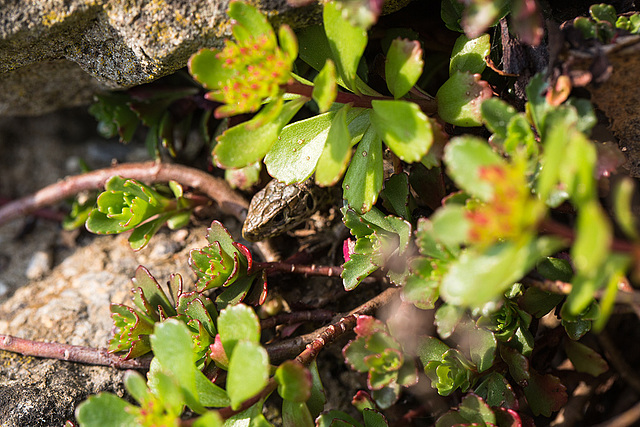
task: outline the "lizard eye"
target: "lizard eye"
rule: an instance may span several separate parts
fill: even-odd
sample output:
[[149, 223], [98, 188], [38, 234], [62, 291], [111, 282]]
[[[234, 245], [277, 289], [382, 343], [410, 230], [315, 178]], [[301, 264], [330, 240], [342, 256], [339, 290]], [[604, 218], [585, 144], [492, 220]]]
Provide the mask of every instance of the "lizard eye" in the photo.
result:
[[275, 225], [279, 225], [284, 223], [285, 221], [285, 216], [283, 212], [280, 212], [273, 217], [273, 222]]

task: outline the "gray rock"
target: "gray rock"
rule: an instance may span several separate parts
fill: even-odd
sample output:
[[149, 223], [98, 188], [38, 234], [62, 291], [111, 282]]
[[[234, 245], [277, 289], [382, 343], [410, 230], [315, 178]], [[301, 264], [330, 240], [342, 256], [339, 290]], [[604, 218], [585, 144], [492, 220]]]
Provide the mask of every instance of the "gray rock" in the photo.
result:
[[[192, 53], [203, 47], [221, 46], [223, 36], [230, 34], [229, 21], [226, 13], [229, 0], [162, 0], [152, 1], [132, 0], [47, 0], [35, 2], [26, 2], [18, 0], [0, 0], [0, 93], [4, 94], [0, 102], [0, 115], [37, 115], [63, 107], [89, 103], [97, 90], [120, 89], [150, 82], [184, 67]], [[293, 27], [304, 26], [319, 18], [319, 7], [315, 5], [297, 9], [290, 8], [284, 0], [259, 0], [257, 5], [268, 12], [276, 24], [286, 22]]]

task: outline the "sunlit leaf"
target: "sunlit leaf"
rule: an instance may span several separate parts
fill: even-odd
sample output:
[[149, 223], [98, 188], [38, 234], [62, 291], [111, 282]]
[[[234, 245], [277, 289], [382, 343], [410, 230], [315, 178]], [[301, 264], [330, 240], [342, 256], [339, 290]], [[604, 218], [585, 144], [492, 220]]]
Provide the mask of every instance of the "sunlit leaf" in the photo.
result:
[[422, 56], [423, 52], [418, 41], [397, 38], [393, 40], [388, 51], [385, 66], [385, 80], [390, 91], [396, 99], [401, 98], [416, 84], [422, 73], [423, 63]]
[[375, 203], [382, 188], [383, 178], [382, 151], [382, 145], [380, 137], [375, 130], [371, 127], [366, 132], [359, 144], [350, 165], [347, 170], [343, 183], [344, 198], [348, 201], [350, 207], [357, 212], [362, 213], [369, 211]]
[[433, 132], [430, 120], [420, 109], [417, 104], [404, 101], [389, 101], [373, 100], [372, 104], [374, 112], [371, 119], [373, 125], [388, 147], [401, 159], [407, 162], [417, 162], [427, 153], [433, 142]]
[[482, 117], [480, 107], [483, 101], [492, 97], [492, 92], [491, 88], [487, 82], [482, 80], [480, 74], [472, 74], [468, 72], [455, 71], [450, 77], [439, 89], [436, 95], [438, 103], [438, 114], [444, 121], [457, 126], [467, 127], [480, 126], [482, 122]]
[[338, 2], [329, 2], [324, 5], [323, 18], [324, 26], [329, 45], [339, 73], [350, 90], [359, 93], [355, 83], [356, 74], [359, 62], [367, 43], [367, 33], [365, 29], [354, 25], [343, 17], [342, 11]]
[[266, 350], [257, 343], [251, 341], [241, 340], [234, 346], [234, 350], [230, 357], [227, 381], [227, 390], [231, 403], [232, 409], [238, 409], [243, 402], [252, 397], [262, 390], [267, 384], [269, 376], [269, 362]]

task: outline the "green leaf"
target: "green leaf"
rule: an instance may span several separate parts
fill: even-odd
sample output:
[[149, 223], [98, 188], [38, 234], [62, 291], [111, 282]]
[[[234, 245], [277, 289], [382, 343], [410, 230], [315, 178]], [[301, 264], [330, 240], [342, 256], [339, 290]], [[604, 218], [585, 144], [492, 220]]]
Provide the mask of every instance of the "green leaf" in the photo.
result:
[[330, 410], [323, 413], [317, 418], [316, 423], [316, 427], [346, 427], [350, 426], [357, 427], [362, 427], [362, 424], [357, 421], [351, 416], [343, 411], [334, 410]]
[[139, 120], [136, 114], [130, 109], [129, 104], [131, 99], [128, 95], [119, 93], [111, 93], [96, 95], [97, 102], [90, 107], [89, 112], [99, 121], [98, 128], [99, 133], [105, 137], [109, 138], [119, 134], [121, 142], [130, 142], [138, 126]]
[[258, 344], [260, 340], [260, 325], [259, 320], [251, 308], [245, 305], [236, 305], [228, 307], [220, 312], [217, 325], [221, 340], [225, 351], [227, 355], [232, 355], [234, 351], [235, 346], [239, 341], [243, 340]]
[[416, 84], [422, 73], [422, 69], [424, 64], [422, 58], [423, 53], [419, 41], [403, 39], [398, 38], [392, 41], [387, 54], [385, 65], [385, 80], [390, 91], [396, 99], [401, 98]]
[[[153, 399], [161, 401], [152, 403], [158, 406], [158, 402], [167, 412], [167, 413], [177, 418], [180, 416], [184, 409], [185, 401], [183, 391], [174, 378], [160, 371], [157, 371], [150, 375], [149, 383], [153, 385], [153, 392], [158, 397]], [[142, 406], [150, 406], [150, 402], [145, 402]]]
[[388, 427], [388, 423], [384, 415], [376, 410], [370, 409], [365, 409], [362, 413], [365, 425], [365, 427]]
[[343, 17], [339, 4], [335, 2], [329, 2], [324, 5], [323, 16], [324, 27], [331, 51], [339, 73], [342, 77], [348, 88], [355, 93], [359, 93], [355, 80], [359, 62], [367, 43], [367, 33], [365, 29], [354, 25]]
[[611, 226], [607, 217], [596, 200], [582, 207], [578, 214], [577, 225], [577, 236], [571, 250], [572, 259], [577, 271], [583, 274], [591, 275], [601, 268], [600, 267], [608, 255], [612, 237], [612, 233]]
[[417, 162], [427, 153], [433, 142], [433, 132], [430, 119], [421, 111], [417, 104], [399, 100], [390, 101], [382, 100], [372, 100], [373, 114], [370, 121], [387, 146], [401, 159], [407, 162]]
[[195, 366], [195, 354], [190, 332], [185, 324], [175, 319], [169, 319], [164, 322], [156, 325], [154, 332], [150, 337], [153, 352], [164, 372], [168, 372], [175, 377], [183, 391], [186, 402], [190, 408], [198, 413], [203, 413], [205, 410], [198, 398], [198, 394], [196, 386], [196, 372], [199, 372]]
[[214, 411], [210, 411], [197, 418], [196, 418], [191, 427], [222, 427], [224, 424], [224, 419], [220, 416], [218, 412]]
[[[264, 159], [269, 174], [280, 181], [289, 184], [295, 182], [302, 182], [308, 179], [312, 174], [325, 147], [326, 141], [336, 113], [332, 111], [293, 123], [285, 127], [277, 141]], [[352, 108], [346, 112], [345, 121], [349, 124], [366, 110], [358, 108]], [[293, 163], [297, 167], [290, 167]]]
[[469, 232], [471, 225], [467, 219], [467, 210], [462, 206], [453, 204], [449, 204], [439, 209], [431, 216], [432, 230], [432, 235], [439, 244], [443, 245], [450, 250], [455, 250], [468, 240]]
[[190, 57], [188, 64], [190, 74], [201, 84], [206, 88], [212, 90], [216, 90], [233, 77], [235, 72], [234, 70], [223, 66], [223, 61], [216, 57], [219, 51], [213, 49], [206, 48], [202, 49]]
[[515, 409], [517, 404], [516, 396], [513, 389], [504, 376], [496, 372], [491, 372], [483, 378], [483, 379], [475, 388], [474, 392], [484, 399], [489, 406], [496, 407], [505, 407], [511, 409]]
[[128, 393], [138, 402], [144, 402], [150, 397], [150, 393], [146, 381], [142, 375], [136, 371], [130, 370], [125, 373], [124, 382], [126, 388]]
[[[245, 28], [250, 36], [257, 39], [261, 36], [265, 35], [270, 38], [273, 44], [275, 44], [275, 34], [265, 15], [253, 6], [241, 1], [231, 1], [227, 12], [230, 17], [237, 22], [234, 26], [238, 25]], [[234, 32], [234, 37], [239, 41], [246, 41], [242, 39], [238, 40], [238, 36]]]
[[417, 351], [420, 360], [423, 365], [427, 365], [427, 363], [434, 361], [438, 361], [442, 360], [443, 355], [450, 349], [446, 344], [439, 340], [433, 337], [428, 336], [424, 336], [419, 338], [418, 342]]
[[477, 137], [469, 136], [454, 137], [445, 148], [444, 159], [446, 163], [450, 177], [454, 180], [459, 187], [471, 195], [484, 201], [489, 201], [493, 194], [492, 184], [480, 179], [480, 175], [481, 169], [486, 167], [503, 165], [504, 161], [500, 156], [493, 151], [486, 141]]
[[360, 213], [364, 213], [370, 210], [375, 203], [382, 187], [383, 179], [382, 148], [381, 140], [376, 131], [371, 126], [365, 133], [357, 148], [356, 152], [347, 170], [343, 183], [343, 187], [344, 197], [351, 208]]
[[575, 369], [579, 372], [584, 372], [596, 377], [605, 372], [609, 369], [607, 362], [597, 353], [592, 349], [583, 344], [573, 340], [565, 340], [564, 345], [565, 350]]
[[613, 211], [618, 224], [625, 234], [634, 240], [638, 240], [640, 237], [636, 227], [637, 222], [635, 216], [632, 211], [632, 199], [635, 189], [634, 181], [629, 177], [622, 177], [618, 182], [614, 190], [613, 198], [614, 202], [614, 207]]
[[318, 161], [315, 178], [317, 184], [323, 186], [331, 186], [338, 182], [344, 173], [351, 157], [351, 138], [346, 120], [346, 115], [351, 106], [347, 104], [338, 111], [332, 121], [327, 137], [326, 144]]
[[552, 280], [557, 280], [567, 282], [569, 282], [573, 276], [573, 269], [570, 263], [563, 259], [551, 257], [547, 257], [539, 262], [536, 267], [538, 273], [547, 279]]
[[297, 58], [299, 50], [298, 43], [295, 34], [289, 25], [280, 25], [280, 27], [278, 30], [278, 37], [280, 46], [285, 53], [292, 59]]
[[[146, 247], [150, 241], [150, 240], [159, 230], [164, 224], [170, 216], [170, 214], [165, 214], [154, 220], [149, 221], [136, 227], [132, 232], [128, 239], [131, 247], [134, 251], [138, 251]], [[189, 217], [190, 213], [188, 213]], [[188, 216], [187, 221], [188, 223]]]
[[449, 304], [442, 304], [437, 310], [435, 316], [435, 322], [439, 335], [444, 339], [449, 338], [454, 332], [456, 327], [466, 312], [463, 308]]
[[441, 5], [441, 18], [444, 22], [447, 28], [453, 31], [460, 32], [464, 32], [461, 26], [462, 16], [465, 9], [465, 4], [461, 3], [456, 0], [442, 0]]
[[559, 410], [564, 407], [568, 399], [566, 388], [557, 377], [549, 374], [541, 375], [534, 371], [532, 371], [526, 387], [524, 387], [524, 392], [532, 412], [535, 416], [542, 415], [546, 417], [551, 417], [552, 413]]
[[525, 275], [541, 257], [547, 256], [558, 250], [562, 245], [558, 240], [542, 237], [517, 244], [513, 242], [497, 243], [483, 253], [477, 253], [471, 250], [467, 250], [462, 253], [456, 262], [452, 263], [448, 271], [443, 277], [440, 290], [442, 298], [451, 304], [480, 308], [485, 304], [498, 298], [516, 281]]
[[84, 427], [120, 427], [137, 425], [136, 415], [127, 409], [135, 407], [112, 393], [101, 393], [96, 395], [91, 396], [77, 407], [75, 415], [79, 423]]
[[227, 130], [218, 139], [218, 143], [213, 152], [216, 163], [225, 168], [238, 168], [247, 166], [261, 160], [276, 142], [281, 131], [297, 112], [306, 102], [306, 98], [301, 97], [285, 103], [280, 112], [274, 120], [264, 123], [259, 127], [254, 126], [263, 120], [260, 114], [270, 109], [277, 108], [278, 103], [272, 100], [257, 116], [250, 120]]
[[281, 364], [276, 371], [275, 378], [278, 383], [278, 392], [283, 399], [301, 403], [307, 401], [311, 395], [312, 379], [311, 372], [298, 362], [289, 360]]
[[441, 119], [456, 126], [467, 127], [480, 126], [482, 123], [482, 117], [480, 107], [483, 101], [492, 97], [492, 90], [488, 83], [482, 80], [480, 74], [473, 74], [466, 72], [455, 71], [450, 77], [439, 89], [436, 95], [438, 106], [438, 113]]
[[507, 0], [495, 0], [491, 1], [472, 1], [465, 6], [462, 22], [462, 26], [466, 35], [473, 38], [478, 36], [488, 28], [497, 24], [500, 18], [504, 17], [509, 11], [511, 7], [511, 2]]
[[363, 279], [369, 276], [373, 272], [378, 269], [378, 266], [372, 262], [372, 255], [355, 253], [351, 255], [351, 259], [343, 265], [343, 271], [341, 274], [345, 290], [349, 291], [355, 289]]
[[314, 86], [312, 94], [312, 98], [317, 103], [321, 113], [327, 112], [335, 100], [337, 95], [336, 70], [333, 61], [327, 60], [324, 66], [314, 80]]
[[449, 73], [452, 74], [459, 71], [473, 73], [482, 73], [486, 67], [485, 57], [489, 55], [491, 46], [489, 34], [484, 34], [476, 38], [470, 39], [464, 35], [459, 36], [454, 45], [449, 68]]
[[489, 130], [499, 137], [503, 139], [507, 138], [507, 127], [512, 118], [518, 114], [515, 108], [499, 98], [493, 98], [485, 100], [481, 105], [482, 119]]
[[496, 425], [496, 417], [492, 409], [479, 397], [473, 394], [469, 394], [463, 398], [461, 405], [456, 410], [448, 412], [437, 420], [435, 426], [438, 427], [450, 427], [462, 425], [478, 425], [491, 426]]
[[468, 335], [471, 360], [476, 365], [478, 373], [482, 373], [492, 367], [497, 346], [497, 342], [493, 333], [483, 328], [476, 328], [471, 330]]
[[267, 384], [269, 376], [269, 360], [266, 350], [257, 343], [252, 341], [242, 340], [237, 342], [231, 355], [229, 365], [227, 380], [227, 392], [231, 401], [231, 406], [234, 410], [239, 408], [244, 401], [252, 397], [261, 391]]
[[307, 406], [304, 402], [301, 402], [285, 399], [282, 406], [282, 415], [283, 427], [312, 427], [315, 425], [313, 419]]
[[[158, 283], [148, 270], [144, 266], [139, 266], [136, 270], [135, 276], [132, 280], [134, 288], [141, 288], [144, 297], [148, 302], [152, 309], [157, 310], [160, 306], [164, 312], [170, 316], [174, 316], [176, 314], [175, 309]], [[140, 298], [139, 294], [134, 294], [133, 301], [137, 307], [144, 311], [146, 307]], [[154, 320], [159, 320], [160, 319], [154, 316]], [[146, 314], [151, 315], [151, 313]]]
[[411, 214], [409, 210], [409, 179], [408, 174], [403, 173], [393, 175], [384, 183], [384, 188], [381, 194], [386, 203], [391, 206], [393, 212], [397, 215], [408, 221], [411, 221]]
[[613, 6], [602, 3], [600, 4], [593, 4], [589, 9], [590, 14], [593, 19], [598, 22], [607, 22], [611, 24], [611, 25], [615, 25], [617, 18], [616, 10]]
[[309, 398], [306, 403], [311, 413], [314, 418], [318, 416], [323, 409], [326, 403], [326, 399], [323, 385], [319, 374], [316, 359], [309, 366], [309, 370], [311, 374], [312, 380], [311, 396]]
[[542, 291], [534, 287], [530, 287], [525, 292], [524, 296], [519, 301], [520, 306], [526, 311], [537, 318], [543, 317], [559, 304], [564, 299], [563, 295], [554, 294]]

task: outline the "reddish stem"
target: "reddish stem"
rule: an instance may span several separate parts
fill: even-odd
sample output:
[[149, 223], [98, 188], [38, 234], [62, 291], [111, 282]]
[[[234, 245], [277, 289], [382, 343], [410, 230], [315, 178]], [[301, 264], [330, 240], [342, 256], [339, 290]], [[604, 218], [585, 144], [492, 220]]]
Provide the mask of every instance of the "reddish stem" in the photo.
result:
[[238, 218], [243, 222], [248, 206], [247, 201], [229, 187], [227, 183], [222, 179], [214, 177], [200, 170], [180, 165], [155, 162], [125, 164], [70, 177], [46, 187], [33, 194], [6, 204], [0, 207], [0, 226], [11, 220], [31, 213], [41, 208], [61, 201], [74, 196], [82, 191], [101, 189], [110, 178], [117, 175], [138, 180], [146, 183], [175, 181], [183, 185], [197, 189], [216, 201], [222, 211]]
[[[383, 96], [378, 96], [358, 95], [351, 93], [337, 91], [335, 102], [345, 104], [351, 103], [355, 107], [368, 108], [372, 108], [372, 101], [377, 100], [394, 100], [394, 98]], [[285, 91], [288, 93], [298, 94], [312, 99], [312, 94], [314, 87], [295, 81], [285, 86]], [[428, 114], [435, 114], [437, 111], [437, 102], [432, 99], [422, 98], [424, 99], [413, 99], [407, 100], [420, 106], [423, 111]]]
[[267, 274], [271, 274], [275, 272], [284, 272], [302, 274], [309, 276], [339, 277], [344, 269], [340, 266], [324, 266], [295, 264], [283, 262], [254, 262], [251, 270], [265, 269]]
[[111, 366], [120, 369], [136, 369], [145, 370], [149, 369], [151, 357], [143, 357], [135, 359], [125, 360], [116, 355], [110, 354], [105, 348], [97, 349], [88, 347], [71, 345], [54, 342], [41, 342], [0, 334], [0, 350], [9, 351], [25, 355], [46, 358], [56, 359], [81, 363], [95, 365]]

